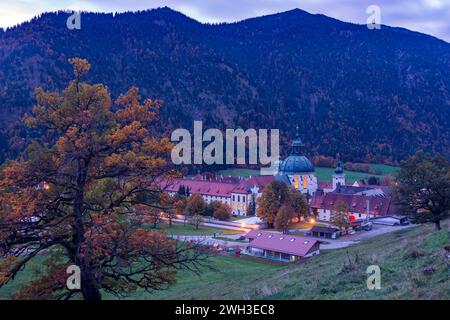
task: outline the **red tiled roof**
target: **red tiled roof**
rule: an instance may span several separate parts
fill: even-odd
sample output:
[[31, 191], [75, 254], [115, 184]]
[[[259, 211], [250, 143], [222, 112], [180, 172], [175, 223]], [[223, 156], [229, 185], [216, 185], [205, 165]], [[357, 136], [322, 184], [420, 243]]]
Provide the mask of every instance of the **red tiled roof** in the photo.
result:
[[340, 230], [337, 230], [339, 229], [333, 227], [319, 226], [314, 226], [309, 230], [312, 232], [317, 232], [332, 233]]
[[228, 183], [237, 184], [241, 182], [242, 178], [235, 176], [230, 176], [214, 175], [198, 174], [192, 178], [192, 180], [201, 181], [217, 182], [224, 183]]
[[316, 239], [306, 237], [289, 235], [278, 233], [259, 230], [251, 230], [244, 236], [247, 238], [254, 239], [250, 242], [249, 246], [256, 248], [274, 251], [293, 255], [298, 256], [303, 256], [307, 255], [316, 243], [321, 242]]
[[177, 192], [181, 186], [188, 188], [191, 194], [194, 193], [213, 196], [230, 197], [232, 192], [233, 193], [247, 194], [250, 187], [256, 186], [261, 190], [269, 183], [276, 179], [272, 176], [259, 176], [243, 180], [235, 177], [216, 177], [208, 179], [201, 176], [197, 176], [192, 179], [176, 179], [168, 181], [163, 181], [161, 184], [162, 189], [169, 192]]
[[347, 206], [350, 212], [365, 213], [367, 212], [367, 199], [369, 202], [369, 210], [371, 215], [382, 216], [393, 214], [395, 211], [395, 207], [392, 203], [391, 197], [387, 196], [375, 196], [348, 194], [343, 194], [332, 192], [324, 194], [316, 193], [313, 197], [310, 206], [312, 208], [328, 210], [333, 210], [336, 202], [343, 201]]
[[333, 185], [332, 182], [319, 182], [318, 185], [318, 189], [327, 189], [332, 188]]
[[275, 180], [275, 176], [257, 176], [241, 181], [235, 188], [232, 192], [235, 193], [241, 193], [246, 194], [248, 193], [248, 189], [256, 185], [260, 190], [261, 191], [266, 185]]
[[231, 196], [231, 192], [237, 185], [233, 183], [225, 183], [214, 181], [207, 181], [184, 179], [177, 179], [171, 181], [166, 185], [165, 190], [169, 192], [177, 192], [181, 186], [188, 188], [191, 194], [196, 193], [202, 195], [229, 197]]

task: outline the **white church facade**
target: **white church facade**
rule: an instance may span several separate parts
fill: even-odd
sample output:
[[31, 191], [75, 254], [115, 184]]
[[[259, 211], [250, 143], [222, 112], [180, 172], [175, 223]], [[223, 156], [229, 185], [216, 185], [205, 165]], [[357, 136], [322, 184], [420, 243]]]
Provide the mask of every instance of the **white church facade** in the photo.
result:
[[[319, 187], [318, 181], [313, 164], [303, 153], [304, 145], [301, 140], [298, 132], [297, 131], [295, 138], [292, 142], [291, 147], [291, 153], [285, 160], [279, 161], [278, 169], [275, 174], [280, 179], [293, 186], [304, 194], [310, 199], [315, 194]], [[323, 192], [331, 192], [335, 190], [340, 186], [344, 186], [346, 183], [342, 162], [339, 162], [332, 176], [332, 185], [328, 188], [323, 188]]]

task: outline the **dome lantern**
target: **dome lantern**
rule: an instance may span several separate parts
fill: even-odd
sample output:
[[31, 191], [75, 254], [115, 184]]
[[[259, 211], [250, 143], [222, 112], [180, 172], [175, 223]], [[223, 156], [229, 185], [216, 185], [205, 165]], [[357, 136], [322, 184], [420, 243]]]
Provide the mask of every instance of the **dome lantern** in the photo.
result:
[[281, 162], [280, 169], [280, 173], [284, 174], [297, 173], [307, 173], [314, 172], [314, 168], [311, 162], [307, 157], [303, 155], [302, 150], [305, 146], [300, 138], [299, 129], [297, 126], [297, 131], [294, 139], [291, 144], [292, 148], [290, 155], [283, 161]]

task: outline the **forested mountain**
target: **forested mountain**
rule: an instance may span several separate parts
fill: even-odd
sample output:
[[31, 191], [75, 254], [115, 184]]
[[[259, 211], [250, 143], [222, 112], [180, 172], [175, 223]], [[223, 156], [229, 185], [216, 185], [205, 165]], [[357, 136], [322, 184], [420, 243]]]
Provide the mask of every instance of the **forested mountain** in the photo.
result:
[[14, 122], [34, 105], [33, 90], [37, 86], [58, 91], [71, 75], [67, 59], [73, 57], [87, 58], [93, 66], [88, 81], [105, 83], [115, 98], [133, 85], [139, 86], [142, 95], [164, 100], [161, 122], [163, 128], [191, 127], [194, 119], [203, 120], [209, 127], [230, 128], [280, 128], [285, 144], [298, 125], [310, 153], [335, 156], [338, 152], [345, 161], [399, 161], [417, 149], [450, 154], [450, 44], [432, 37], [403, 29], [384, 26], [379, 30], [370, 30], [364, 25], [352, 24], [298, 10], [246, 20], [238, 23], [212, 25], [202, 24], [168, 8], [162, 8], [143, 12], [116, 14], [85, 13], [81, 15], [81, 30], [70, 30], [66, 27], [67, 13], [48, 13], [16, 27], [0, 33], [0, 120], [1, 126], [0, 147], [7, 156], [20, 149], [27, 131]]

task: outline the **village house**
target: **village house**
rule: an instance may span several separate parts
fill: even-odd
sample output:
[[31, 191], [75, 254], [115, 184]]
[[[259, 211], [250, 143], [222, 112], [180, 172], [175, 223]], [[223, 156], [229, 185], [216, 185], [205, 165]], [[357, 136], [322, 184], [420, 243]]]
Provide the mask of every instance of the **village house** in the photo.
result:
[[331, 239], [336, 239], [339, 235], [339, 231], [338, 229], [334, 227], [320, 226], [313, 226], [310, 230], [311, 236], [316, 237]]
[[249, 241], [247, 248], [248, 254], [259, 257], [286, 262], [294, 262], [299, 261], [299, 259], [305, 258], [317, 255], [320, 253], [320, 242], [316, 239], [306, 237], [282, 234], [282, 233], [271, 232], [259, 230], [250, 230], [245, 236]]
[[386, 189], [384, 190], [379, 187], [364, 187], [342, 186], [331, 192], [326, 193], [320, 190], [315, 193], [311, 201], [310, 206], [319, 221], [329, 222], [331, 219], [337, 202], [344, 203], [349, 212], [349, 217], [350, 221], [392, 215], [396, 213], [396, 208], [392, 201], [391, 195]]

